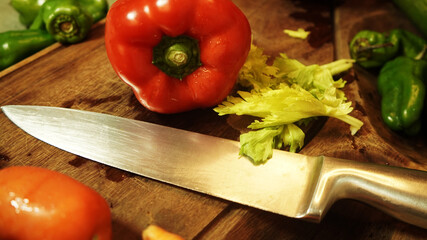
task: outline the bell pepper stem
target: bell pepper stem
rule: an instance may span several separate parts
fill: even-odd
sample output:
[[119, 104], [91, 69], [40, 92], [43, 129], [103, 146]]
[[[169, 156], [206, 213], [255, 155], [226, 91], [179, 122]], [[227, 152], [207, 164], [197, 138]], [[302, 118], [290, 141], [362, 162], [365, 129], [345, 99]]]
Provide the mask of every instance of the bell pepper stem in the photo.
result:
[[171, 46], [167, 51], [166, 56], [165, 54], [167, 63], [171, 66], [176, 66], [178, 67], [186, 64], [187, 62], [188, 64], [188, 55], [186, 51], [182, 49], [180, 49], [181, 45], [179, 44], [178, 44]]
[[152, 63], [165, 73], [170, 76], [182, 80], [186, 76], [193, 72], [202, 65], [200, 59], [200, 52], [197, 40], [188, 36], [180, 35], [181, 36], [174, 37], [164, 36], [158, 45], [153, 48], [153, 54]]
[[365, 46], [361, 46], [357, 48], [357, 53], [359, 53], [372, 50], [375, 49], [387, 47], [393, 47], [394, 45], [393, 43], [389, 42], [388, 43], [378, 44]]
[[79, 28], [74, 18], [68, 15], [60, 15], [55, 18], [55, 19], [52, 24], [53, 24], [53, 28], [55, 33], [64, 37], [70, 37], [75, 35], [78, 34]]

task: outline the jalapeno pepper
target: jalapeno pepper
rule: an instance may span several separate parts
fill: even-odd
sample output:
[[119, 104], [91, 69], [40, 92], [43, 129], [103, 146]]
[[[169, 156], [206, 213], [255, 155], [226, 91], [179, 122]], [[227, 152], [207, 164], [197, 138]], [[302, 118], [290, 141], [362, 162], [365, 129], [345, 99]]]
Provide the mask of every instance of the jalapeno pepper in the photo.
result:
[[55, 41], [51, 35], [45, 31], [39, 30], [18, 30], [16, 31], [11, 31], [0, 33], [0, 71], [35, 53], [48, 46], [55, 42]]
[[106, 19], [105, 43], [108, 56], [113, 67], [120, 78], [130, 85], [139, 101], [148, 109], [161, 113], [174, 113], [186, 111], [193, 109], [213, 106], [221, 102], [229, 93], [235, 84], [239, 71], [246, 59], [250, 48], [251, 38], [251, 33], [248, 21], [242, 12], [229, 0], [178, 0], [160, 1], [138, 0], [118, 0], [111, 7]]
[[350, 42], [350, 54], [353, 59], [355, 59], [358, 64], [365, 68], [377, 68], [383, 66], [388, 61], [398, 56], [405, 56], [413, 58], [421, 51], [427, 42], [423, 39], [412, 33], [402, 29], [394, 29], [388, 32], [382, 33], [369, 30], [363, 30], [357, 33]]
[[400, 56], [386, 63], [381, 69], [378, 79], [378, 89], [381, 96], [381, 111], [383, 120], [387, 126], [393, 130], [403, 132], [409, 135], [417, 134], [421, 128], [421, 117], [425, 101], [425, 85], [427, 82], [427, 61], [414, 59], [404, 56]]

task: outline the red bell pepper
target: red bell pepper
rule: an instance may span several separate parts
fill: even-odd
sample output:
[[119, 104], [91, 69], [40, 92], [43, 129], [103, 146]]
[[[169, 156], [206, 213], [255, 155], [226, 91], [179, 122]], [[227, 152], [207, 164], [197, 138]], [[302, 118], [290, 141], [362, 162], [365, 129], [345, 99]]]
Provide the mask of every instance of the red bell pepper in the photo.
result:
[[53, 240], [59, 239], [64, 240], [87, 239], [108, 240], [112, 238], [111, 219], [109, 204], [95, 191], [72, 178], [60, 173], [42, 168], [21, 166], [0, 169], [0, 239], [41, 240]]
[[244, 63], [250, 49], [251, 35], [250, 26], [246, 17], [230, 0], [118, 0], [111, 7], [107, 15], [105, 35], [106, 50], [110, 61], [114, 69], [120, 78], [131, 86], [138, 100], [148, 109], [160, 113], [174, 113], [213, 106], [221, 102], [229, 93], [234, 86], [240, 69]]

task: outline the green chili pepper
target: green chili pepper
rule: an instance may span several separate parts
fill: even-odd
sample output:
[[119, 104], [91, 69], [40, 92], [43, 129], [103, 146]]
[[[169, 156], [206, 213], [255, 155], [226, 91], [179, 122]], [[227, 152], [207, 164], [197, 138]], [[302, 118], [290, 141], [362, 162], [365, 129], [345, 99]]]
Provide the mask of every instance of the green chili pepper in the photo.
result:
[[[390, 31], [390, 34], [395, 36], [400, 39], [399, 54], [399, 55], [406, 56], [410, 58], [414, 58], [418, 56], [423, 50], [425, 45], [427, 45], [427, 41], [426, 41], [422, 38], [408, 31], [400, 29], [395, 29]], [[424, 53], [420, 59], [424, 59], [427, 60], [427, 55], [425, 54]]]
[[423, 34], [427, 39], [427, 6], [427, 0], [393, 0], [393, 1], [406, 15], [413, 23]]
[[352, 58], [355, 59], [358, 64], [365, 68], [381, 67], [383, 64], [397, 55], [399, 48], [399, 40], [398, 36], [394, 34], [390, 35], [368, 30], [362, 30], [355, 35], [350, 43], [350, 53]]
[[93, 20], [93, 22], [97, 22], [102, 19], [106, 17], [107, 13], [108, 13], [109, 7], [107, 0], [79, 0], [80, 5], [92, 16]]
[[50, 45], [55, 42], [52, 36], [45, 31], [39, 30], [21, 30], [17, 31], [11, 31], [0, 33], [0, 71], [27, 57], [40, 50]]
[[[427, 43], [425, 40], [412, 33], [402, 29], [396, 29], [383, 33], [367, 30], [363, 30], [355, 35], [350, 43], [350, 53], [352, 58], [355, 59], [358, 64], [365, 68], [374, 68], [383, 66], [388, 61], [398, 56], [405, 56], [413, 58], [420, 52]], [[426, 55], [423, 59], [427, 59]]]
[[19, 13], [19, 19], [21, 23], [27, 27], [29, 27], [36, 17], [40, 8], [40, 6], [47, 0], [11, 0], [10, 3], [13, 8]]
[[[51, 0], [11, 0], [11, 4], [14, 9], [19, 13], [19, 18], [22, 24], [26, 26], [26, 27], [30, 27], [33, 22], [37, 16], [39, 11], [41, 7], [45, 2]], [[92, 16], [93, 22], [97, 22], [102, 19], [105, 18], [109, 8], [107, 0], [78, 0], [79, 4]]]
[[82, 8], [78, 1], [74, 0], [49, 0], [43, 4], [36, 18], [30, 27], [30, 29], [46, 29], [48, 33], [50, 33], [56, 41], [63, 43], [76, 43], [82, 41], [88, 34], [92, 25], [93, 20], [89, 13]]
[[427, 61], [423, 60], [413, 59], [406, 56], [400, 56], [386, 63], [381, 69], [378, 79], [378, 89], [381, 96], [381, 111], [383, 120], [387, 126], [393, 130], [405, 132], [406, 134], [413, 135], [419, 132], [421, 128], [421, 118], [425, 97], [425, 85], [427, 82]]

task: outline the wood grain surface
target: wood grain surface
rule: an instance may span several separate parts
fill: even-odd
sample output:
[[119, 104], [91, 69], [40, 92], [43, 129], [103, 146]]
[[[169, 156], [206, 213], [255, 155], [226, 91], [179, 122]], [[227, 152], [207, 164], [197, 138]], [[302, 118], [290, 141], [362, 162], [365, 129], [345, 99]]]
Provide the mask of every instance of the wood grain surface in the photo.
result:
[[[335, 204], [320, 224], [306, 222], [251, 208], [165, 184], [105, 166], [57, 149], [26, 134], [9, 121], [4, 114], [0, 112], [0, 168], [16, 165], [41, 166], [64, 173], [95, 189], [108, 201], [112, 210], [114, 239], [140, 239], [140, 232], [150, 224], [156, 224], [187, 239], [423, 239], [427, 234], [426, 230], [399, 221], [371, 207], [352, 200], [343, 200]], [[140, 105], [127, 85], [118, 78], [108, 61], [104, 44], [104, 24], [99, 24], [92, 30], [89, 38], [82, 43], [68, 46], [58, 45], [0, 73], [0, 105], [19, 104], [44, 105], [86, 110], [146, 121], [173, 127], [235, 140], [248, 123], [247, 117], [231, 116], [220, 117], [210, 109], [201, 109], [179, 114], [165, 115], [150, 112]], [[264, 49], [267, 54], [275, 57], [281, 52], [306, 64], [325, 64], [335, 59], [348, 58], [348, 42], [357, 31], [365, 28], [382, 31], [397, 27], [417, 31], [392, 3], [386, 0], [308, 1], [274, 0], [233, 0], [249, 18], [255, 44]], [[354, 137], [350, 133], [348, 125], [335, 119], [320, 119], [309, 129], [306, 146], [300, 152], [311, 155], [324, 155], [424, 170], [427, 168], [427, 155], [426, 140], [424, 136], [409, 138], [390, 131], [383, 125], [379, 112], [379, 97], [376, 91], [376, 73], [365, 71], [357, 66], [343, 77], [348, 83], [344, 89], [355, 110], [351, 114], [365, 122], [362, 128]], [[312, 32], [307, 40], [293, 39], [282, 33], [283, 29], [292, 29], [303, 28]]]

